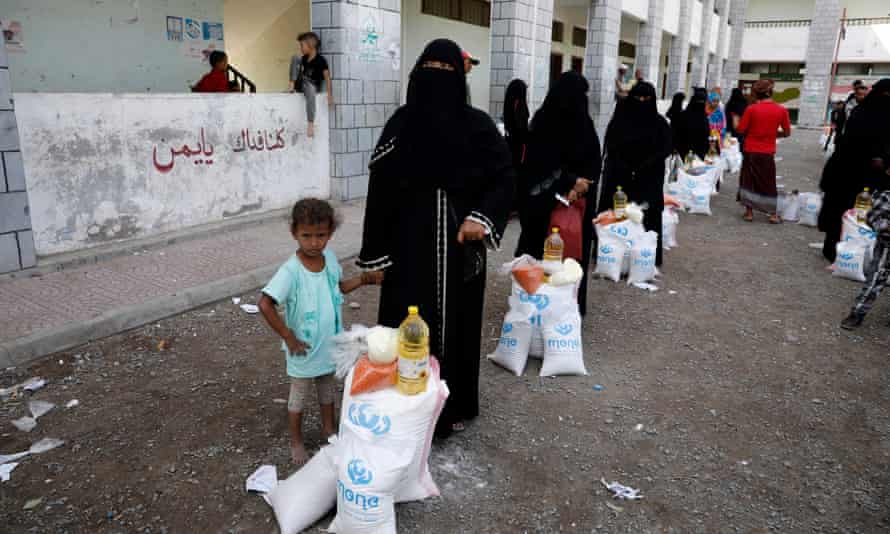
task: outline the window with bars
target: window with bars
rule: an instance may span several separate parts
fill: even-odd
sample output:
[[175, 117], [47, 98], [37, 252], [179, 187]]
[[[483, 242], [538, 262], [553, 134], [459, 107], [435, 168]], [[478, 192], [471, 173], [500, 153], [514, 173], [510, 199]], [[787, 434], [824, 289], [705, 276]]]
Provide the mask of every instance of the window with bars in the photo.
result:
[[490, 27], [490, 15], [491, 7], [489, 2], [482, 0], [422, 0], [422, 13], [425, 14], [449, 19], [484, 27]]
[[572, 42], [573, 46], [582, 47], [586, 47], [586, 42], [587, 32], [585, 28], [573, 27], [572, 36]]
[[564, 36], [564, 23], [553, 19], [552, 26], [552, 42], [563, 42]]

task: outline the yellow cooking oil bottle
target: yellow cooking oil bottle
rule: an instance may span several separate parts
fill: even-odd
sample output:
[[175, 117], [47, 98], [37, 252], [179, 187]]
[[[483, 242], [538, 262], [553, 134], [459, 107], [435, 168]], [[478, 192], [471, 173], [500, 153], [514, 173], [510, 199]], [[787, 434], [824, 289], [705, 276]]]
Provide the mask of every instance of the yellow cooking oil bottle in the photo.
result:
[[415, 395], [426, 391], [429, 374], [429, 327], [419, 314], [418, 306], [409, 306], [408, 316], [400, 325], [398, 338], [399, 344], [397, 390], [404, 395]]

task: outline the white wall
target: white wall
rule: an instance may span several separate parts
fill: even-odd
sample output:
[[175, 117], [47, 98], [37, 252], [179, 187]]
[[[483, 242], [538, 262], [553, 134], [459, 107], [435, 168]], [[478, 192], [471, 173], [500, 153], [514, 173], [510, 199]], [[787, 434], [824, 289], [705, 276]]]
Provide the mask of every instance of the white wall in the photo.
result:
[[639, 21], [644, 21], [648, 19], [648, 0], [622, 0], [622, 12], [633, 17]]
[[418, 57], [429, 42], [437, 38], [449, 38], [481, 60], [482, 64], [474, 69], [470, 80], [471, 98], [474, 107], [487, 111], [490, 103], [490, 64], [490, 28], [468, 24], [444, 18], [421, 14], [421, 0], [402, 0], [401, 10], [402, 24], [402, 100], [404, 104], [408, 83], [408, 77]]
[[568, 71], [571, 67], [571, 61], [572, 55], [583, 59], [585, 56], [585, 47], [572, 46], [572, 30], [575, 26], [586, 29], [587, 25], [588, 9], [579, 7], [563, 7], [559, 5], [555, 5], [554, 20], [563, 22], [564, 26], [563, 42], [551, 42], [551, 53], [558, 53], [563, 55], [562, 72]]
[[691, 25], [690, 36], [690, 42], [695, 46], [701, 45], [703, 6], [700, 0], [696, 0], [693, 4], [693, 8]]
[[723, 26], [723, 40], [720, 44], [720, 57], [727, 58], [729, 57], [729, 47], [731, 38], [731, 34], [734, 28], [734, 26], [727, 25], [724, 19]]
[[288, 87], [290, 59], [300, 51], [296, 39], [297, 35], [310, 30], [310, 0], [265, 0], [261, 2], [248, 2], [244, 0], [224, 0], [224, 16], [226, 31], [226, 45], [230, 61], [234, 65], [256, 84], [258, 92], [282, 92]]
[[856, 25], [847, 27], [846, 37], [841, 43], [839, 51], [839, 62], [858, 62], [862, 63], [881, 62], [890, 62], [890, 23], [877, 25], [861, 26]]
[[664, 0], [663, 5], [664, 10], [663, 21], [663, 30], [673, 36], [676, 36], [679, 30], [680, 14], [680, 0]]
[[809, 26], [796, 26], [792, 27], [749, 27], [745, 28], [742, 52], [742, 62], [804, 62], [806, 54], [809, 35]]
[[[28, 181], [31, 215], [37, 252], [42, 255], [81, 249], [113, 241], [145, 236], [248, 213], [286, 207], [302, 196], [330, 196], [330, 168], [327, 106], [319, 105], [315, 138], [306, 138], [305, 102], [291, 95], [245, 95], [21, 94], [15, 94], [23, 157]], [[262, 145], [276, 148], [239, 150], [245, 128], [254, 136], [263, 131]], [[171, 151], [181, 152], [186, 145], [198, 155], [173, 155]]]
[[[812, 18], [815, 3], [814, 0], [749, 0], [748, 3], [746, 21], [789, 20], [810, 19]], [[879, 2], [883, 0], [870, 0], [873, 2]]]
[[847, 9], [847, 18], [873, 18], [890, 16], [890, 4], [885, 0], [841, 0], [841, 6]]
[[[4, 0], [0, 17], [22, 23], [23, 51], [10, 52], [9, 59], [12, 82], [14, 91], [67, 92], [188, 92], [188, 82], [195, 83], [209, 69], [200, 52], [210, 44], [204, 41], [180, 42], [167, 40], [167, 16], [188, 17], [211, 22], [223, 23], [223, 0]], [[212, 44], [218, 49], [225, 48], [220, 40]]]
[[718, 37], [720, 26], [720, 16], [712, 12], [711, 15], [711, 30], [709, 38], [709, 51], [714, 54], [718, 53], [717, 52], [718, 42]]

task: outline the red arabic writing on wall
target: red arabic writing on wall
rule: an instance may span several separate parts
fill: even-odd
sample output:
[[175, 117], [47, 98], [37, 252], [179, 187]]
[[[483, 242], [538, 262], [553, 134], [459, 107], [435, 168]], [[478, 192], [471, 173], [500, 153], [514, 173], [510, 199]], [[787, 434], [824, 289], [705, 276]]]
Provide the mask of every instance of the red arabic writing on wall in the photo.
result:
[[[211, 158], [214, 153], [214, 146], [206, 142], [205, 129], [201, 127], [196, 148], [192, 148], [185, 144], [179, 149], [169, 147], [170, 157], [165, 163], [158, 160], [158, 146], [154, 145], [152, 152], [152, 161], [155, 168], [162, 173], [168, 173], [172, 171], [179, 156], [190, 159], [194, 165], [211, 165], [215, 162]], [[285, 141], [283, 136], [285, 129], [281, 128], [274, 130], [274, 137], [269, 130], [258, 130], [255, 136], [251, 134], [250, 129], [242, 129], [239, 136], [236, 136], [230, 148], [232, 152], [237, 153], [249, 151], [272, 151], [281, 149], [285, 147]]]

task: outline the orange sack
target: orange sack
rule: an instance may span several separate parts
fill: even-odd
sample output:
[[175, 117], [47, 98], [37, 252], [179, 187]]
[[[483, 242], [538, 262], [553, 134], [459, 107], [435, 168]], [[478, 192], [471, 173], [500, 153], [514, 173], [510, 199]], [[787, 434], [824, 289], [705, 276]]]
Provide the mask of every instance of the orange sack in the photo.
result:
[[545, 270], [539, 265], [534, 265], [526, 264], [515, 267], [512, 271], [513, 276], [519, 285], [529, 294], [536, 294], [537, 291], [544, 282], [545, 276]]
[[620, 221], [621, 219], [618, 218], [613, 210], [607, 210], [597, 215], [593, 222], [596, 225], [606, 226]]
[[397, 380], [397, 369], [398, 361], [397, 359], [388, 364], [376, 364], [371, 362], [367, 356], [363, 356], [356, 362], [350, 393], [353, 395], [375, 391], [387, 388], [395, 385]]

